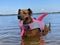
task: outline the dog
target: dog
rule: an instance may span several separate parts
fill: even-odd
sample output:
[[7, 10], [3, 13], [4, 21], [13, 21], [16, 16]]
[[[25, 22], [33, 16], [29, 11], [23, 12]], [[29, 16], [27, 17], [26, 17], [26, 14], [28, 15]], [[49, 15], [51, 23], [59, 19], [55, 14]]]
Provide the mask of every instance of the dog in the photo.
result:
[[[32, 16], [32, 10], [30, 8], [25, 10], [23, 9], [21, 10], [20, 8], [18, 11], [18, 18], [21, 22], [23, 19], [23, 23], [22, 23], [25, 28], [24, 30], [25, 30], [23, 35], [22, 38], [23, 42], [22, 40], [22, 45], [29, 45], [33, 45], [33, 43], [38, 42], [39, 42], [41, 36], [46, 36], [51, 29], [51, 25], [50, 22], [48, 27], [45, 23], [44, 27], [44, 31], [43, 29], [42, 32], [40, 28], [36, 28], [30, 29], [30, 26], [27, 24], [32, 24], [34, 22], [31, 16]], [[37, 23], [36, 23], [37, 25], [39, 24]], [[37, 43], [36, 45], [38, 45]], [[36, 20], [36, 19], [35, 18], [35, 20]], [[19, 21], [19, 23], [20, 23], [20, 22]], [[34, 25], [35, 25], [35, 24], [34, 23]], [[21, 29], [21, 31], [22, 31], [22, 30]], [[30, 44], [28, 44], [28, 43], [29, 43]], [[34, 45], [35, 45], [36, 44], [34, 44]]]
[[[30, 8], [25, 10], [23, 9], [24, 10], [19, 9], [18, 12], [18, 18], [19, 20], [23, 20], [23, 24], [25, 27], [24, 35], [21, 37], [23, 38], [27, 37], [25, 38], [30, 37], [30, 38], [33, 37], [40, 37], [42, 35], [43, 36], [47, 35], [50, 30], [51, 24], [49, 22], [49, 26], [45, 26], [47, 25], [45, 24], [44, 29], [41, 34], [41, 29], [40, 28], [30, 29], [30, 27], [26, 24], [30, 24], [33, 23], [32, 16], [31, 18], [32, 14], [32, 10]], [[25, 26], [26, 25], [28, 26]]]

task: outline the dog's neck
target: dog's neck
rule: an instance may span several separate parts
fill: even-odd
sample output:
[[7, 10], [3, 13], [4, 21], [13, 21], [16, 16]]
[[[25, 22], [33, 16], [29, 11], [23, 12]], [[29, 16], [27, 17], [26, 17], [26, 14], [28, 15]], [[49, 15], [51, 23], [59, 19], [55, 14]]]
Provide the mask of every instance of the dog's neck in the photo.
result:
[[30, 18], [26, 21], [23, 21], [23, 24], [29, 24], [33, 22], [32, 18]]

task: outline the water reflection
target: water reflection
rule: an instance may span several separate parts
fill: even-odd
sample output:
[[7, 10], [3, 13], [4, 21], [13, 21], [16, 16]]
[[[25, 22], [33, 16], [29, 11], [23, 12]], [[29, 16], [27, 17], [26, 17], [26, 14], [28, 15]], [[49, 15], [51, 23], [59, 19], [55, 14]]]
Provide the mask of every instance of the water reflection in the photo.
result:
[[33, 38], [26, 38], [22, 39], [21, 44], [22, 45], [44, 45], [45, 44], [44, 39], [43, 37], [35, 37]]
[[[20, 37], [20, 31], [21, 31], [20, 28], [18, 27], [18, 24], [19, 22], [18, 22], [17, 16], [0, 16], [0, 45], [22, 45], [20, 44], [21, 37]], [[36, 39], [33, 38], [34, 40], [33, 41], [30, 41], [30, 43], [31, 45], [41, 45], [42, 44], [42, 45], [60, 45], [60, 14], [48, 14], [49, 15], [44, 18], [44, 20], [43, 20], [47, 25], [49, 22], [51, 23], [51, 33], [47, 34], [46, 38], [44, 39], [43, 37], [42, 39], [36, 38]], [[33, 15], [33, 17], [35, 17], [38, 18], [40, 16], [40, 14], [39, 15]], [[27, 45], [29, 45], [29, 40], [28, 43], [26, 43], [27, 41], [25, 41], [23, 40], [24, 43], [26, 43]], [[37, 40], [37, 43], [34, 44], [34, 40]], [[31, 44], [31, 42], [33, 42], [33, 44]], [[40, 43], [39, 40], [40, 40]], [[42, 40], [42, 41], [41, 41]], [[38, 43], [38, 44], [37, 44]]]

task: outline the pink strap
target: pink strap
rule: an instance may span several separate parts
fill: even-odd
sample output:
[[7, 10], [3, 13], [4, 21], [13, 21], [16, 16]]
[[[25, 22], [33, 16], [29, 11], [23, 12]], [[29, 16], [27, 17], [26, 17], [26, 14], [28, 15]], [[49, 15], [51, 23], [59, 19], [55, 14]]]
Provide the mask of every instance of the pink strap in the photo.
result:
[[37, 20], [42, 21], [43, 19], [47, 14], [48, 13], [45, 13], [41, 15]]
[[32, 18], [34, 22], [40, 22], [38, 19], [34, 20], [36, 19]]
[[21, 33], [20, 34], [22, 37], [24, 33], [24, 30], [23, 21], [22, 19], [19, 23], [19, 27], [23, 28], [22, 29]]
[[22, 26], [22, 30], [20, 34], [22, 37], [24, 33], [24, 26]]
[[19, 27], [22, 27], [23, 25], [23, 21], [22, 19], [19, 23]]
[[40, 22], [41, 24], [40, 26], [41, 30], [44, 30], [45, 23], [42, 21], [45, 16], [47, 16], [47, 13], [45, 13], [41, 15], [37, 20], [42, 22]]
[[45, 23], [41, 20], [41, 21], [37, 19], [36, 20], [33, 18], [32, 17], [33, 21], [34, 21], [38, 23], [41, 30], [44, 30]]

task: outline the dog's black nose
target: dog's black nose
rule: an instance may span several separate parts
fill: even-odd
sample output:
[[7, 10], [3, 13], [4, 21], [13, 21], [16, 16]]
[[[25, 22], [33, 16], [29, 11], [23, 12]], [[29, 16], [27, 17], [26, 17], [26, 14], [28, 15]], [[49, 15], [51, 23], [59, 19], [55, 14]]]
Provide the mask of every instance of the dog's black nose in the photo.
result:
[[28, 20], [28, 17], [26, 17], [25, 20]]

